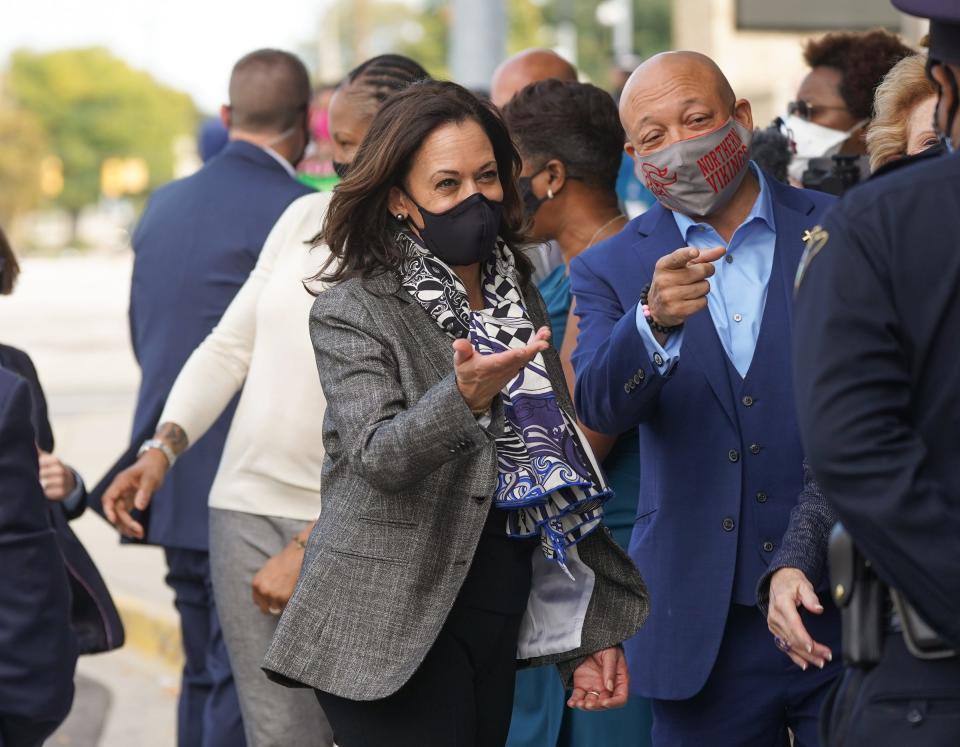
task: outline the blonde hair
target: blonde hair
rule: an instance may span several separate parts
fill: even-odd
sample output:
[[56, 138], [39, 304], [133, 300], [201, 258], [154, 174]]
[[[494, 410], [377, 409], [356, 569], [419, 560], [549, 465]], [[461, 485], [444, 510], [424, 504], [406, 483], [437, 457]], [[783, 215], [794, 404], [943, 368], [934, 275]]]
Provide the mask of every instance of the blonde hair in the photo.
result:
[[906, 153], [907, 143], [907, 123], [911, 110], [928, 97], [937, 95], [936, 89], [926, 74], [926, 54], [915, 54], [901, 60], [890, 70], [876, 90], [874, 104], [874, 116], [866, 136], [866, 145], [872, 171]]

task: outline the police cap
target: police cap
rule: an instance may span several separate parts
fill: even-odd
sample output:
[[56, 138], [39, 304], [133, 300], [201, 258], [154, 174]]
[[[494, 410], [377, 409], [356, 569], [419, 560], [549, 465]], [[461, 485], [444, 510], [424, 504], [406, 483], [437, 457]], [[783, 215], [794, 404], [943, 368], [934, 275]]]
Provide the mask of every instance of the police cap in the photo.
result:
[[930, 58], [941, 62], [960, 63], [960, 4], [953, 0], [891, 0], [894, 7], [903, 12], [915, 16], [930, 19], [930, 33], [929, 50]]

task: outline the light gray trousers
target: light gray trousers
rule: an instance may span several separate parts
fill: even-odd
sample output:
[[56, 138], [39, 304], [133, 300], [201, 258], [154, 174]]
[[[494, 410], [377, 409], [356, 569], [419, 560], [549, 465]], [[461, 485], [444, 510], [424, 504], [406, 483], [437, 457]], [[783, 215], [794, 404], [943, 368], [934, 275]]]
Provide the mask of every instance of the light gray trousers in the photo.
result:
[[248, 747], [287, 747], [294, 745], [317, 747], [333, 747], [332, 730], [311, 688], [291, 689], [271, 682], [260, 668], [280, 617], [262, 613], [252, 600], [252, 579], [268, 559], [281, 551], [309, 522], [210, 508], [210, 562], [215, 599], [239, 697]]

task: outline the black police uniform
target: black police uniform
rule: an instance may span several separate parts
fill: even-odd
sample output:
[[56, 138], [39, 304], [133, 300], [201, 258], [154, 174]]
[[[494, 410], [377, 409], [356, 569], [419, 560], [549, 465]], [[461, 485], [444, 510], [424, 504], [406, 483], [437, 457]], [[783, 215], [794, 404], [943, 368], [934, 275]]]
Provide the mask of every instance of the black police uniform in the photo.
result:
[[[813, 231], [797, 276], [797, 297], [794, 309], [794, 374], [800, 427], [807, 457], [820, 484], [861, 551], [882, 581], [901, 591], [944, 641], [946, 650], [960, 646], [960, 157], [959, 153], [915, 164], [860, 186], [847, 194]], [[902, 634], [888, 627], [876, 666], [849, 667], [824, 712], [823, 730], [825, 745], [960, 746], [960, 657], [922, 660], [909, 653]]]

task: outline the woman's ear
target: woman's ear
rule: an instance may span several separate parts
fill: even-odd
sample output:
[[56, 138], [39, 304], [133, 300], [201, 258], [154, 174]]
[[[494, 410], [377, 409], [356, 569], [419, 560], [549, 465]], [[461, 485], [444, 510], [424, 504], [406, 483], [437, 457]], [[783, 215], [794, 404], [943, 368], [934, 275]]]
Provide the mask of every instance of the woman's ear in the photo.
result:
[[[388, 197], [388, 208], [392, 216], [398, 220], [405, 221], [409, 215], [410, 211], [407, 199], [402, 190], [396, 187], [391, 187]], [[400, 218], [397, 216], [403, 216]]]
[[567, 177], [567, 170], [565, 164], [561, 161], [557, 159], [552, 159], [545, 164], [544, 169], [547, 175], [548, 198], [551, 199], [560, 193], [566, 183]]

